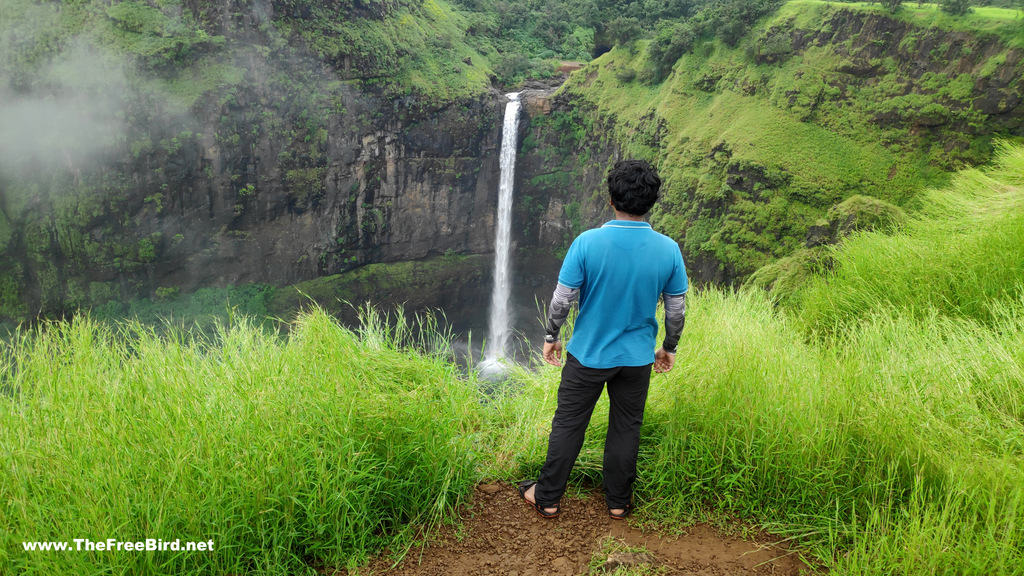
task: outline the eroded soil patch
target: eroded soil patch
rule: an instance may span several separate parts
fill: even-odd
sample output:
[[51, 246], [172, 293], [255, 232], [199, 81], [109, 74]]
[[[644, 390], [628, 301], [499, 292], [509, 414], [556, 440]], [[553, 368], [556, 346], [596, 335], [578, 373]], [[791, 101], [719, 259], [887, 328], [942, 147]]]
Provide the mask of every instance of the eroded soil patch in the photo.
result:
[[681, 536], [663, 536], [638, 530], [626, 522], [609, 519], [601, 493], [592, 493], [582, 498], [563, 498], [561, 515], [553, 521], [541, 518], [521, 501], [514, 486], [503, 483], [480, 485], [464, 513], [464, 524], [460, 529], [446, 528], [425, 547], [412, 549], [396, 567], [386, 558], [378, 558], [359, 571], [359, 575], [428, 576], [527, 576], [588, 574], [593, 557], [605, 550], [611, 537], [631, 547], [647, 549], [653, 557], [657, 573], [696, 576], [793, 576], [813, 572], [793, 551], [765, 536], [749, 540], [721, 534], [707, 525], [695, 525]]

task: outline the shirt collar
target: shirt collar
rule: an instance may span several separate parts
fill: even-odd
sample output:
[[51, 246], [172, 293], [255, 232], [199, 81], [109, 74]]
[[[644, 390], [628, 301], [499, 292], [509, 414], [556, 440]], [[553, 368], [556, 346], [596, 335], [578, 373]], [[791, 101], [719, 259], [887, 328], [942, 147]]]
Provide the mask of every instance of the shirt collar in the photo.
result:
[[604, 224], [602, 227], [628, 228], [645, 229], [650, 229], [651, 225], [647, 222], [641, 221], [617, 220], [613, 220]]

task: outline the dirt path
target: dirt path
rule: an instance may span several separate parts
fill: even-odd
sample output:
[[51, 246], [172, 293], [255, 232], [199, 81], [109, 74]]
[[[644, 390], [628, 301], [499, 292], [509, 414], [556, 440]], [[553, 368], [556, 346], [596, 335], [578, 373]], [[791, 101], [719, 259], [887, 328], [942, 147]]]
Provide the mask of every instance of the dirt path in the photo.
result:
[[[360, 571], [360, 575], [383, 574], [398, 576], [534, 576], [587, 574], [590, 569], [605, 560], [609, 552], [620, 551], [612, 560], [654, 562], [633, 573], [699, 576], [759, 576], [770, 575], [793, 576], [812, 571], [795, 554], [766, 537], [753, 541], [722, 535], [706, 525], [694, 526], [683, 536], [665, 537], [641, 532], [625, 522], [610, 520], [602, 496], [595, 492], [582, 499], [563, 498], [561, 517], [551, 520], [543, 519], [521, 501], [514, 486], [503, 483], [480, 485], [464, 514], [464, 526], [458, 532], [448, 527], [426, 548], [413, 548], [399, 565], [392, 568], [386, 558], [378, 559]], [[637, 548], [644, 548], [649, 554], [642, 556]]]

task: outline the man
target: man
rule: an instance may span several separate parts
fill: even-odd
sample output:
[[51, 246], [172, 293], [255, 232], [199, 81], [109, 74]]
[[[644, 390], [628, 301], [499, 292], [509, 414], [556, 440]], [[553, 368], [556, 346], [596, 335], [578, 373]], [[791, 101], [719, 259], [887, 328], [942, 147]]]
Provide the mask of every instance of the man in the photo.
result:
[[[585, 431], [606, 382], [610, 401], [609, 422], [604, 451], [603, 478], [606, 502], [611, 519], [624, 519], [632, 512], [632, 486], [635, 479], [641, 427], [652, 367], [657, 372], [669, 372], [674, 365], [676, 348], [685, 320], [685, 295], [689, 286], [678, 243], [654, 230], [643, 218], [657, 201], [661, 182], [655, 170], [644, 160], [617, 161], [607, 178], [610, 200], [616, 218], [600, 228], [584, 232], [572, 244], [564, 260], [549, 310], [543, 355], [546, 362], [561, 367], [560, 329], [568, 314], [572, 301], [579, 297], [579, 311], [568, 346], [566, 364], [562, 372], [546, 461], [536, 482], [526, 480], [519, 485], [519, 495], [545, 519], [559, 516], [559, 503], [573, 465], [582, 447]], [[665, 301], [666, 336], [662, 347], [655, 351], [658, 328], [656, 312], [659, 296]]]

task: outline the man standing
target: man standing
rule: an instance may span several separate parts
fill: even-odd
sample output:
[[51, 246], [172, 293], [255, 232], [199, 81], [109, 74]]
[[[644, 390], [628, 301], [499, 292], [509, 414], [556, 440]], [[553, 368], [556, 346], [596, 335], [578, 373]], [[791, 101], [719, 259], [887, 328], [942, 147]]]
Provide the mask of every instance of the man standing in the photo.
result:
[[[599, 228], [584, 232], [572, 244], [564, 260], [549, 310], [543, 355], [546, 362], [561, 367], [560, 329], [575, 299], [579, 297], [579, 311], [568, 346], [550, 435], [546, 461], [537, 480], [520, 482], [519, 495], [544, 518], [553, 518], [559, 515], [559, 503], [573, 465], [582, 447], [585, 431], [597, 401], [607, 382], [610, 403], [609, 422], [604, 451], [603, 476], [606, 503], [612, 519], [624, 519], [632, 510], [632, 486], [635, 478], [641, 428], [652, 368], [658, 372], [668, 372], [674, 366], [676, 347], [685, 321], [685, 295], [689, 286], [678, 243], [654, 230], [642, 219], [657, 202], [661, 181], [653, 167], [643, 160], [617, 161], [607, 178], [610, 200], [616, 219]], [[662, 347], [655, 351], [658, 328], [656, 312], [659, 296], [665, 301], [666, 336]]]

